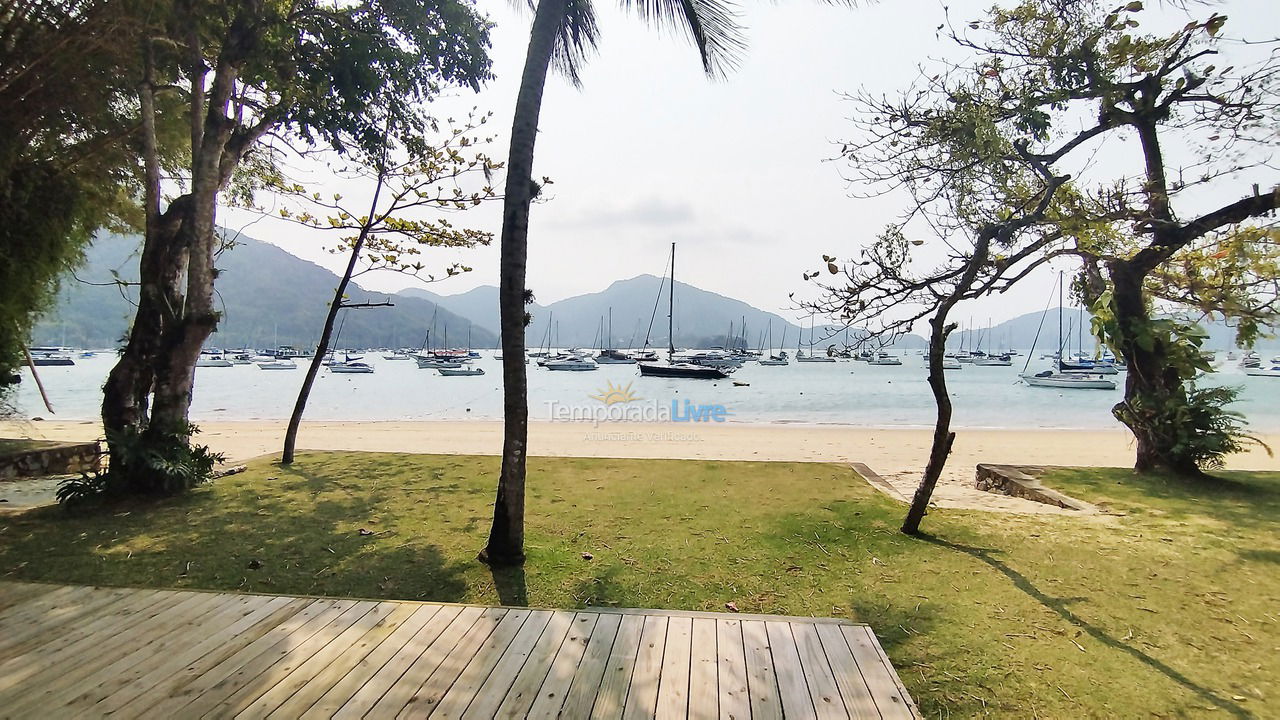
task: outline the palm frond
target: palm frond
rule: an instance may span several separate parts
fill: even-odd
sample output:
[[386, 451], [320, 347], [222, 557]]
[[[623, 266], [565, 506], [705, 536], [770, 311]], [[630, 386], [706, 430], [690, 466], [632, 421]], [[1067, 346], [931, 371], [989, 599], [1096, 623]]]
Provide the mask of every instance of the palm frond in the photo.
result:
[[552, 67], [561, 73], [576, 87], [581, 87], [580, 70], [588, 57], [598, 47], [599, 29], [591, 0], [567, 0], [564, 15], [558, 30], [551, 60]]
[[746, 43], [734, 4], [723, 0], [621, 0], [623, 7], [634, 11], [644, 20], [658, 27], [687, 35], [699, 52], [705, 73], [713, 77], [723, 77], [740, 64]]

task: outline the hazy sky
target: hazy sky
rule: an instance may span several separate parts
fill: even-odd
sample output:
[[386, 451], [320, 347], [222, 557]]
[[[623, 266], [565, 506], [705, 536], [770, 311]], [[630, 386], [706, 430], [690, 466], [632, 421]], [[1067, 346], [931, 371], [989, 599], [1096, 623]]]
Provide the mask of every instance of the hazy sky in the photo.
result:
[[[605, 288], [613, 281], [643, 273], [662, 274], [670, 242], [678, 242], [678, 279], [774, 311], [785, 312], [792, 306], [787, 294], [809, 290], [800, 273], [815, 268], [822, 254], [850, 257], [900, 211], [902, 198], [853, 199], [834, 162], [835, 140], [850, 136], [849, 108], [838, 94], [860, 89], [889, 93], [905, 88], [929, 60], [955, 51], [934, 30], [945, 19], [942, 3], [888, 0], [849, 10], [801, 0], [752, 3], [741, 12], [750, 43], [743, 65], [722, 82], [704, 77], [695, 51], [682, 39], [651, 28], [606, 0], [597, 0], [602, 30], [601, 52], [588, 63], [580, 91], [553, 74], [544, 97], [534, 174], [551, 176], [550, 201], [533, 207], [527, 281], [541, 303]], [[460, 114], [473, 105], [495, 112], [493, 128], [500, 137], [490, 153], [502, 160], [531, 19], [504, 0], [483, 0], [479, 5], [496, 23], [492, 53], [497, 79], [479, 94], [456, 92], [440, 103], [439, 115]], [[467, 262], [475, 272], [430, 287], [449, 295], [483, 284], [497, 285], [499, 206], [452, 217], [453, 221], [494, 232], [493, 247], [425, 256]], [[267, 220], [254, 223], [243, 213], [223, 211], [220, 222], [336, 270], [340, 260], [320, 250], [326, 235]], [[1043, 307], [1051, 281], [1045, 273], [1007, 296], [959, 308], [957, 316], [1000, 320]], [[1227, 29], [1264, 28], [1273, 38], [1280, 29], [1280, 4], [1274, 0], [1239, 0], [1214, 8], [1231, 16]], [[948, 2], [955, 21], [975, 20], [990, 2]], [[410, 284], [401, 276], [365, 277], [359, 282], [374, 290], [395, 290]]]

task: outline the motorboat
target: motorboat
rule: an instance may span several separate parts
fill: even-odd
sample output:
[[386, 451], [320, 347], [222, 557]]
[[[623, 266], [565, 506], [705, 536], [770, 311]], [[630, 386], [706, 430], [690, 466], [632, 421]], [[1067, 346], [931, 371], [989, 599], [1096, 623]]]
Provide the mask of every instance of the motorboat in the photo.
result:
[[446, 378], [456, 378], [471, 377], [471, 375], [484, 375], [484, 368], [440, 368], [435, 370]]
[[419, 369], [457, 369], [463, 367], [463, 361], [436, 356], [414, 355], [413, 358], [416, 362]]
[[269, 361], [258, 362], [257, 365], [261, 370], [292, 370], [297, 369], [297, 364], [291, 359], [286, 358], [282, 359], [277, 358]]
[[542, 365], [549, 370], [560, 371], [590, 371], [597, 370], [599, 367], [595, 361], [589, 358], [574, 356], [566, 358], [551, 360]]
[[374, 372], [374, 367], [364, 362], [357, 358], [340, 361], [332, 362], [329, 366], [329, 372], [341, 374], [370, 374]]
[[1057, 388], [1114, 390], [1117, 386], [1115, 382], [1106, 378], [1101, 375], [1080, 373], [1065, 373], [1047, 370], [1034, 374], [1022, 374], [1022, 380], [1031, 386]]
[[943, 370], [959, 370], [963, 368], [963, 365], [954, 357], [948, 356], [943, 358], [941, 366]]
[[836, 358], [825, 355], [804, 354], [803, 351], [797, 352], [796, 361], [799, 362], [816, 362], [831, 363], [836, 362]]
[[1261, 366], [1246, 368], [1244, 371], [1246, 375], [1257, 377], [1280, 377], [1280, 362], [1274, 361], [1266, 367]]
[[600, 351], [594, 360], [599, 364], [636, 364], [636, 359], [616, 349], [605, 349]]
[[236, 363], [224, 356], [202, 355], [197, 360], [195, 366], [199, 368], [202, 367], [232, 367]]
[[876, 357], [867, 361], [868, 365], [891, 366], [899, 366], [903, 364], [899, 358], [886, 352], [881, 352], [876, 355]]
[[976, 366], [1012, 366], [1012, 357], [1006, 353], [1000, 355], [990, 355], [983, 357], [979, 357], [975, 358], [972, 364]]

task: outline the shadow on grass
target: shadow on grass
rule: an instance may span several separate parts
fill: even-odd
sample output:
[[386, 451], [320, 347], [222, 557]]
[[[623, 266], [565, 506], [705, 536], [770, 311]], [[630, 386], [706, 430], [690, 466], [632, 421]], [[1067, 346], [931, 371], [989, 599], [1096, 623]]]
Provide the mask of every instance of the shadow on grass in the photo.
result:
[[931, 544], [966, 554], [988, 565], [1008, 578], [1016, 588], [1103, 644], [1111, 648], [1127, 654], [1219, 708], [1238, 718], [1254, 718], [1253, 713], [1237, 704], [1216, 695], [1209, 689], [1196, 683], [1172, 667], [1136, 648], [1121, 642], [1071, 611], [1069, 605], [1084, 598], [1053, 597], [1040, 590], [1026, 577], [998, 558], [999, 550], [978, 547], [951, 542], [928, 534], [920, 534], [920, 539]]
[[528, 607], [528, 600], [525, 571], [523, 565], [511, 567], [502, 567], [488, 566], [492, 576], [499, 599], [499, 604], [506, 606]]

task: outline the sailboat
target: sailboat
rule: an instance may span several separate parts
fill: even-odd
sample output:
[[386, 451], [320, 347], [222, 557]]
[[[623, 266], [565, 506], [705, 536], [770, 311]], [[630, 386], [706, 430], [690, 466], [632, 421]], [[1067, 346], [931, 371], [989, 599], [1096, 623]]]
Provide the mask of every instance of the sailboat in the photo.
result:
[[679, 363], [674, 361], [675, 352], [673, 327], [674, 321], [675, 244], [673, 241], [671, 252], [671, 281], [669, 293], [668, 333], [669, 345], [667, 362], [642, 362], [638, 363], [641, 376], [695, 379], [726, 379], [731, 369], [688, 363]]
[[[1063, 349], [1062, 325], [1063, 301], [1063, 276], [1060, 271], [1059, 289], [1058, 354], [1054, 369], [1032, 374], [1027, 373], [1025, 364], [1021, 378], [1028, 386], [1073, 389], [1091, 389], [1114, 390], [1117, 386], [1115, 382], [1107, 379], [1099, 374], [1092, 374], [1075, 371], [1064, 372], [1062, 363]], [[1029, 364], [1031, 355], [1029, 352], [1027, 364]]]
[[811, 313], [811, 323], [809, 349], [808, 354], [804, 354], [800, 349], [800, 343], [798, 339], [797, 347], [796, 362], [836, 362], [835, 358], [828, 355], [815, 355], [813, 350], [814, 342], [813, 337], [814, 333], [813, 316]]
[[612, 329], [612, 309], [610, 306], [609, 311], [608, 334], [608, 342], [602, 340], [600, 351], [595, 359], [598, 364], [635, 364], [636, 360], [630, 356], [612, 347], [613, 336]]
[[[773, 349], [771, 335], [771, 321], [770, 319], [768, 330], [768, 342], [770, 350], [770, 355], [766, 358], [762, 357], [757, 362], [763, 366], [785, 366], [789, 364], [785, 349], [778, 354], [773, 354]], [[779, 346], [785, 346], [785, 334], [786, 328], [784, 324], [783, 336]]]

